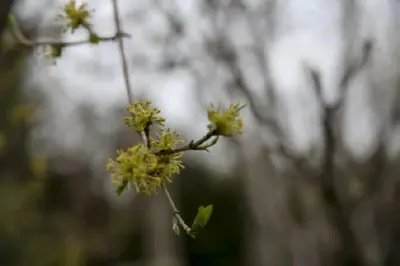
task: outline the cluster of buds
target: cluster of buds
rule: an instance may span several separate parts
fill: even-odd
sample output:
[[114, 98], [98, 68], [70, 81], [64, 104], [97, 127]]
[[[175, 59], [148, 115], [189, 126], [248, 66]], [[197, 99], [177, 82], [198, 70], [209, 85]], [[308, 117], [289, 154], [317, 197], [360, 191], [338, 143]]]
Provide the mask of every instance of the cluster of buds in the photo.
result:
[[[224, 110], [221, 108], [214, 110], [212, 106], [208, 111], [209, 125], [209, 132], [206, 137], [196, 143], [192, 141], [188, 146], [177, 147], [178, 145], [183, 144], [183, 140], [179, 139], [179, 135], [176, 131], [172, 131], [164, 128], [158, 133], [156, 138], [150, 137], [148, 142], [144, 144], [138, 144], [125, 150], [119, 150], [115, 160], [109, 159], [107, 167], [111, 174], [112, 183], [117, 187], [117, 194], [120, 194], [129, 186], [133, 188], [138, 192], [142, 192], [149, 195], [156, 194], [166, 182], [172, 182], [172, 178], [179, 173], [184, 167], [182, 161], [183, 151], [205, 149], [215, 144], [218, 136], [224, 136], [229, 137], [242, 134], [243, 130], [243, 122], [239, 115], [239, 111], [244, 107], [240, 105], [231, 105], [228, 109]], [[155, 124], [164, 127], [164, 123], [166, 119], [160, 116], [160, 110], [152, 107], [150, 101], [143, 102], [139, 101], [128, 106], [127, 110], [130, 115], [124, 118], [125, 124], [130, 128], [137, 132], [149, 132], [150, 127]], [[203, 144], [212, 137], [217, 138], [208, 145]]]

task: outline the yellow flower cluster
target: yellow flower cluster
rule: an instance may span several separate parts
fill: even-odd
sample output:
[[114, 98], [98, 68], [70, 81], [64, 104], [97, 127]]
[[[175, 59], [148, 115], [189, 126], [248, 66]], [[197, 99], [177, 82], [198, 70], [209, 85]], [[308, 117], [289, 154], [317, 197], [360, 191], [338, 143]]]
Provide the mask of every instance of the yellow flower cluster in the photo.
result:
[[113, 185], [117, 187], [117, 192], [120, 194], [126, 188], [128, 184], [138, 192], [142, 192], [149, 195], [157, 193], [165, 181], [172, 182], [172, 176], [179, 173], [183, 167], [180, 158], [183, 154], [176, 153], [178, 154], [158, 156], [142, 144], [138, 144], [124, 151], [117, 151], [117, 157], [115, 161], [110, 159], [107, 165], [107, 169], [111, 172], [111, 178]]
[[[181, 158], [184, 152], [177, 152], [169, 154], [161, 154], [156, 152], [161, 151], [169, 151], [174, 150], [177, 144], [183, 143], [183, 141], [178, 139], [179, 135], [175, 131], [163, 130], [157, 136], [157, 138], [150, 138], [149, 145], [141, 144], [136, 145], [124, 151], [117, 151], [117, 158], [114, 160], [110, 159], [107, 165], [107, 169], [111, 172], [112, 183], [117, 187], [117, 193], [121, 193], [129, 184], [138, 192], [142, 192], [149, 195], [156, 194], [165, 182], [172, 182], [172, 177], [180, 172], [183, 167]], [[149, 126], [157, 123], [163, 126], [165, 119], [159, 116], [160, 111], [156, 108], [152, 108], [150, 101], [143, 102], [138, 101], [128, 106], [127, 111], [132, 115], [124, 119], [127, 126], [135, 129], [135, 131], [142, 131], [147, 130]]]
[[210, 146], [215, 145], [218, 135], [227, 136], [231, 136], [243, 133], [243, 122], [239, 115], [239, 111], [244, 107], [240, 105], [230, 105], [227, 110], [221, 111], [221, 108], [217, 110], [208, 109], [209, 124], [210, 131], [205, 138], [197, 142], [195, 147], [193, 142], [186, 146], [177, 149], [176, 146], [183, 143], [177, 132], [163, 129], [158, 133], [156, 138], [149, 137], [149, 127], [154, 124], [158, 124], [164, 126], [165, 119], [159, 116], [161, 110], [151, 107], [151, 101], [142, 102], [138, 101], [127, 107], [130, 116], [124, 118], [126, 125], [132, 128], [136, 131], [142, 131], [146, 132], [149, 139], [148, 143], [136, 145], [124, 151], [117, 151], [117, 156], [115, 160], [110, 159], [106, 167], [110, 171], [112, 182], [117, 188], [117, 194], [122, 193], [129, 185], [138, 192], [142, 192], [149, 195], [157, 193], [165, 182], [172, 182], [172, 176], [179, 174], [184, 167], [182, 163], [183, 152], [192, 149], [197, 149], [213, 136], [217, 137]]
[[89, 27], [89, 20], [91, 17], [91, 13], [87, 8], [87, 4], [85, 3], [78, 5], [77, 4], [75, 0], [71, 0], [66, 4], [64, 6], [63, 13], [58, 16], [58, 18], [67, 20], [67, 23], [65, 27], [65, 30], [71, 29], [71, 32], [73, 32], [80, 27], [87, 28]]
[[142, 102], [138, 101], [128, 106], [127, 110], [132, 116], [124, 118], [125, 122], [128, 127], [132, 127], [139, 132], [145, 130], [145, 128], [153, 124], [158, 124], [162, 126], [164, 125], [165, 119], [159, 116], [160, 110], [156, 108], [150, 108], [151, 101]]
[[184, 142], [178, 138], [181, 136], [175, 131], [166, 130], [162, 130], [161, 133], [157, 133], [157, 135], [158, 139], [151, 138], [151, 147], [160, 151], [166, 151], [173, 150], [176, 146], [177, 144], [181, 144]]
[[231, 104], [227, 110], [222, 110], [222, 108], [215, 109], [212, 105], [207, 111], [208, 115], [208, 119], [210, 122], [209, 126], [208, 126], [210, 130], [215, 130], [217, 135], [221, 135], [223, 136], [230, 137], [236, 135], [241, 135], [243, 132], [243, 120], [240, 116], [240, 111], [246, 106], [237, 104]]

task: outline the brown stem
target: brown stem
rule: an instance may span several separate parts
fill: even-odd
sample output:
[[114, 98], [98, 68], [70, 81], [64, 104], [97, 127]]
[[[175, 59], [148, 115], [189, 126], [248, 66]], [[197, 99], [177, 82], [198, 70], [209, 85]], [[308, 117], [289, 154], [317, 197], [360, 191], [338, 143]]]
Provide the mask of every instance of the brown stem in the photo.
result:
[[[39, 46], [44, 46], [49, 45], [61, 47], [74, 46], [88, 44], [93, 44], [90, 38], [76, 41], [67, 41], [45, 40], [31, 40], [24, 35], [21, 30], [15, 18], [10, 13], [10, 30], [13, 35], [19, 43], [19, 45], [25, 48], [31, 48]], [[124, 37], [130, 37], [130, 35], [126, 33], [120, 32], [122, 31], [117, 31], [114, 35], [108, 36], [99, 36], [99, 42], [104, 42], [115, 41]], [[94, 33], [92, 32], [89, 30], [90, 33]]]
[[205, 142], [209, 140], [213, 137], [219, 137], [216, 135], [216, 131], [212, 130], [207, 133], [207, 134], [197, 141], [196, 142], [192, 141], [187, 145], [176, 149], [170, 150], [162, 150], [155, 153], [157, 155], [168, 155], [186, 151], [191, 150], [208, 150], [206, 149], [212, 146], [216, 143], [216, 140], [212, 141], [209, 145], [206, 145], [202, 146]]
[[173, 212], [173, 216], [175, 217], [179, 224], [183, 229], [187, 235], [192, 236], [190, 237], [195, 238], [194, 234], [192, 232], [190, 227], [185, 223], [178, 210], [170, 194], [165, 185], [164, 184], [163, 188]]

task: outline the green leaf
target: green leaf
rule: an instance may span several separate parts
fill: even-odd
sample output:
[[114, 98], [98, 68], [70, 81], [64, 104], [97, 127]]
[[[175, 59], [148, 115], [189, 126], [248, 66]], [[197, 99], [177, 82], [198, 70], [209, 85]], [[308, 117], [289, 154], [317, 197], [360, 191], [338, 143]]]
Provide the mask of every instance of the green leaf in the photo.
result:
[[213, 207], [213, 205], [209, 205], [205, 207], [204, 206], [200, 206], [197, 213], [192, 225], [192, 230], [194, 230], [200, 227], [200, 228], [204, 228], [207, 224], [212, 213]]

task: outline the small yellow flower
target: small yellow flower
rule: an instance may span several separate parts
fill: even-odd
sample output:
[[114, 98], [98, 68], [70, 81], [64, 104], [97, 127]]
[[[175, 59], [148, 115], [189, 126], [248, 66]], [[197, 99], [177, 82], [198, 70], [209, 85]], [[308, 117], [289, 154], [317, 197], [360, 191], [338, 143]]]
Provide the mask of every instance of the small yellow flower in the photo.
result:
[[243, 120], [239, 115], [240, 110], [244, 108], [244, 105], [235, 104], [237, 105], [231, 104], [227, 110], [222, 110], [222, 107], [215, 110], [213, 106], [207, 110], [208, 118], [210, 122], [209, 126], [208, 126], [210, 130], [215, 130], [218, 135], [226, 136], [228, 137], [236, 135], [241, 135], [243, 132]]
[[89, 29], [90, 25], [89, 20], [91, 17], [91, 13], [92, 12], [87, 9], [87, 3], [83, 3], [79, 5], [77, 4], [75, 0], [71, 0], [66, 4], [64, 5], [63, 12], [63, 13], [57, 16], [62, 19], [67, 20], [67, 23], [65, 27], [65, 30], [71, 29], [72, 34], [77, 28], [82, 27], [88, 29]]
[[156, 108], [151, 108], [151, 101], [141, 102], [143, 101], [138, 101], [128, 106], [127, 110], [132, 116], [124, 118], [126, 125], [135, 129], [135, 131], [142, 131], [146, 129], [149, 125], [154, 124], [164, 125], [165, 119], [159, 116], [160, 110]]
[[166, 130], [162, 130], [161, 133], [157, 133], [157, 135], [158, 139], [151, 138], [151, 144], [152, 148], [159, 150], [159, 151], [164, 150], [164, 151], [168, 150], [172, 150], [177, 146], [175, 145], [183, 143], [183, 140], [178, 139], [180, 135], [175, 131]]
[[183, 167], [180, 158], [183, 155], [180, 153], [169, 155], [156, 156], [152, 151], [142, 144], [138, 144], [125, 151], [117, 151], [117, 158], [114, 160], [110, 159], [106, 167], [110, 171], [112, 184], [117, 187], [117, 193], [120, 194], [125, 189], [128, 184], [138, 192], [142, 192], [149, 195], [157, 193], [164, 182], [172, 182], [172, 176], [179, 173]]
[[162, 176], [165, 181], [172, 182], [172, 177], [175, 175], [179, 174], [182, 168], [183, 169], [184, 168], [181, 157], [183, 156], [183, 152], [179, 152], [174, 154], [166, 155], [160, 155], [159, 158], [158, 173], [159, 171], [160, 176]]
[[156, 190], [161, 184], [161, 179], [151, 175], [155, 171], [157, 163], [157, 157], [143, 145], [139, 144], [130, 148], [126, 151], [117, 151], [117, 157], [115, 161], [109, 160], [107, 167], [110, 170], [112, 182], [118, 186], [121, 186], [125, 182], [127, 182], [139, 192], [148, 192]]

